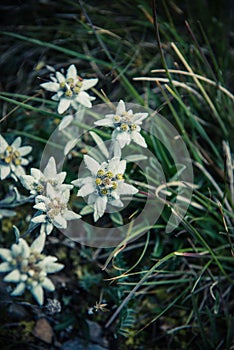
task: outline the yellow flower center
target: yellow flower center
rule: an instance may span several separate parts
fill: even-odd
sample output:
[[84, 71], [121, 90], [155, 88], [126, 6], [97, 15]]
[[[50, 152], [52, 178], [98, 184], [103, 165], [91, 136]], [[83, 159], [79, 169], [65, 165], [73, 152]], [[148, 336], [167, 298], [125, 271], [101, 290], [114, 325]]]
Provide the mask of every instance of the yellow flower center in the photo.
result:
[[101, 169], [99, 171], [98, 169], [97, 176], [101, 176], [100, 177], [104, 175], [105, 173], [105, 171]]
[[68, 89], [65, 93], [65, 96], [70, 97], [72, 97], [73, 94], [71, 90]]
[[16, 166], [21, 164], [22, 161], [21, 158], [20, 152], [17, 150], [14, 151], [13, 147], [8, 145], [3, 153], [0, 154], [0, 159], [2, 159], [5, 163], [10, 164], [10, 163], [14, 163]]
[[118, 186], [118, 180], [123, 180], [123, 176], [122, 174], [118, 174], [116, 175], [111, 171], [110, 170], [106, 171], [102, 169], [99, 169], [96, 176], [95, 183], [96, 184], [98, 193], [102, 196], [110, 196], [112, 195], [112, 191], [116, 190]]
[[[74, 93], [75, 94], [79, 94], [81, 90], [83, 83], [81, 80], [75, 81], [77, 80], [71, 77], [67, 79], [66, 80], [66, 81], [60, 83], [59, 85], [62, 90], [64, 90], [65, 96], [68, 97], [72, 97]], [[79, 79], [82, 79], [78, 77], [76, 77]]]
[[113, 190], [117, 189], [118, 185], [116, 181], [114, 181], [113, 183], [112, 181], [112, 186]]
[[74, 84], [74, 79], [72, 78], [68, 78], [67, 81], [68, 84]]
[[60, 85], [61, 90], [62, 89], [65, 88], [66, 84], [65, 82], [61, 82]]
[[104, 189], [101, 190], [101, 194], [103, 195], [107, 195], [108, 194], [108, 190], [104, 188]]
[[120, 116], [116, 115], [115, 114], [114, 119], [117, 123], [118, 122], [121, 120]]
[[21, 160], [22, 159], [18, 158], [14, 160], [15, 165], [20, 165], [21, 164]]
[[119, 174], [116, 174], [116, 179], [119, 180], [123, 180], [123, 175], [121, 173], [117, 173]]
[[58, 215], [63, 213], [63, 212], [67, 207], [65, 203], [61, 202], [60, 198], [54, 198], [47, 206], [47, 215], [49, 218], [50, 219], [54, 219], [54, 217]]
[[127, 124], [122, 124], [120, 128], [121, 128], [122, 131], [127, 131], [129, 128]]
[[111, 179], [111, 178], [115, 177], [114, 176], [113, 172], [110, 171], [109, 170], [106, 174], [107, 177]]
[[97, 184], [95, 185], [99, 185], [98, 186], [102, 184], [102, 180], [100, 178], [96, 178], [95, 183]]

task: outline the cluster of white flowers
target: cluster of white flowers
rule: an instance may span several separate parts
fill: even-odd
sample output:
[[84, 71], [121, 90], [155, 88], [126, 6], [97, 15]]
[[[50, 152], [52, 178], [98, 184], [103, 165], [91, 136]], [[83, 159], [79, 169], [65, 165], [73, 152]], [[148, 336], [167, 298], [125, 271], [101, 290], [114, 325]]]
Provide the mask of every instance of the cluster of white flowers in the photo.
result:
[[48, 82], [41, 84], [44, 89], [51, 92], [55, 92], [56, 94], [52, 96], [52, 99], [59, 102], [58, 107], [58, 113], [61, 114], [63, 113], [71, 106], [76, 110], [80, 104], [91, 109], [92, 105], [91, 101], [95, 100], [95, 97], [90, 96], [86, 91], [93, 87], [98, 83], [98, 79], [82, 79], [77, 73], [76, 67], [72, 64], [67, 71], [66, 77], [61, 73], [57, 71], [55, 74], [55, 77], [51, 77], [52, 82]]
[[43, 172], [38, 169], [32, 168], [31, 171], [31, 175], [25, 175], [21, 177], [21, 181], [24, 187], [30, 190], [31, 194], [35, 195], [35, 203], [34, 208], [39, 211], [37, 214], [31, 221], [37, 224], [41, 224], [41, 233], [50, 234], [54, 227], [61, 229], [67, 229], [67, 221], [77, 219], [79, 219], [81, 216], [68, 209], [68, 204], [70, 196], [70, 191], [74, 186], [70, 184], [64, 184], [63, 182], [66, 176], [66, 172], [57, 173], [55, 158], [51, 157], [48, 162]]
[[118, 207], [122, 207], [124, 205], [120, 199], [120, 195], [132, 195], [138, 192], [138, 191], [135, 187], [124, 182], [124, 174], [126, 167], [126, 160], [120, 160], [120, 158], [116, 157], [113, 158], [107, 162], [100, 164], [88, 155], [84, 155], [84, 161], [88, 169], [91, 173], [91, 176], [86, 177], [77, 179], [72, 182], [75, 186], [81, 187], [77, 195], [84, 197], [88, 196], [88, 204], [94, 207], [94, 221], [97, 221], [104, 214], [106, 207], [108, 203], [114, 206]]
[[54, 291], [55, 287], [51, 280], [46, 275], [60, 271], [64, 266], [64, 265], [57, 263], [57, 258], [53, 256], [46, 256], [42, 254], [45, 243], [45, 234], [40, 234], [38, 238], [34, 240], [30, 247], [24, 239], [20, 238], [18, 244], [13, 244], [10, 249], [0, 248], [0, 256], [3, 261], [0, 265], [0, 272], [7, 274], [2, 281], [18, 284], [11, 294], [11, 296], [17, 296], [22, 295], [26, 288], [29, 290], [40, 305], [43, 304], [44, 297], [43, 288], [49, 291]]
[[[0, 258], [4, 261], [0, 265], [0, 272], [4, 273], [8, 272], [3, 281], [18, 284], [11, 294], [13, 296], [22, 295], [26, 289], [30, 290], [37, 302], [41, 305], [43, 304], [43, 288], [49, 291], [54, 291], [55, 288], [52, 282], [47, 276], [47, 274], [60, 271], [64, 266], [56, 262], [58, 258], [51, 256], [46, 256], [41, 253], [44, 247], [46, 234], [51, 233], [53, 227], [62, 228], [67, 228], [67, 221], [80, 218], [80, 216], [67, 208], [71, 190], [73, 185], [63, 183], [66, 176], [66, 172], [57, 173], [55, 158], [51, 157], [48, 162], [43, 172], [35, 168], [31, 168], [31, 175], [26, 175], [22, 165], [27, 165], [28, 161], [21, 156], [28, 154], [31, 150], [31, 146], [21, 147], [21, 139], [17, 138], [10, 147], [5, 140], [1, 136], [1, 161], [0, 165], [1, 175], [1, 179], [5, 179], [9, 175], [15, 180], [19, 179], [25, 188], [30, 191], [31, 197], [35, 197], [35, 203], [34, 208], [38, 210], [31, 222], [35, 224], [41, 224], [40, 234], [30, 247], [24, 239], [20, 238], [18, 243], [12, 245], [11, 249], [0, 249]], [[15, 228], [18, 237], [20, 232]]]
[[36, 197], [36, 203], [33, 207], [41, 212], [41, 215], [35, 216], [32, 220], [32, 222], [41, 224], [41, 232], [45, 232], [48, 234], [50, 234], [54, 226], [60, 229], [67, 229], [67, 221], [72, 220], [78, 219], [82, 216], [68, 209], [68, 203], [70, 196], [70, 190], [64, 190], [63, 192], [59, 192], [54, 189], [48, 182], [46, 190], [46, 195], [40, 195]]
[[110, 114], [106, 115], [104, 119], [99, 120], [95, 122], [95, 125], [102, 126], [108, 126], [114, 128], [112, 135], [112, 139], [116, 153], [119, 152], [116, 148], [120, 148], [121, 149], [130, 144], [131, 140], [144, 148], [148, 147], [144, 139], [140, 133], [141, 129], [140, 125], [141, 125], [143, 120], [148, 116], [148, 113], [136, 113], [134, 114], [132, 110], [126, 111], [124, 100], [120, 100], [117, 106], [115, 114]]
[[43, 172], [41, 170], [34, 168], [30, 169], [31, 175], [22, 175], [20, 178], [21, 182], [25, 188], [29, 190], [31, 194], [36, 196], [39, 195], [45, 195], [46, 191], [47, 183], [54, 187], [55, 190], [63, 192], [63, 191], [72, 189], [73, 187], [72, 185], [63, 183], [66, 176], [66, 172], [57, 173], [56, 163], [54, 157], [50, 157], [50, 158]]
[[[139, 191], [133, 186], [129, 185], [124, 182], [124, 174], [126, 166], [126, 161], [121, 159], [121, 150], [133, 141], [146, 149], [147, 145], [143, 137], [140, 133], [141, 129], [142, 121], [147, 118], [148, 113], [135, 113], [131, 110], [127, 111], [124, 101], [120, 99], [114, 114], [108, 114], [102, 119], [93, 123], [98, 126], [104, 126], [114, 128], [112, 135], [112, 147], [115, 156], [104, 163], [100, 164], [94, 159], [89, 156], [84, 156], [84, 161], [86, 166], [91, 173], [91, 177], [79, 178], [71, 183], [76, 186], [80, 187], [77, 196], [88, 197], [87, 202], [94, 210], [94, 222], [103, 216], [108, 204], [119, 207], [124, 206], [119, 196], [126, 195], [133, 195]], [[88, 95], [86, 91], [98, 83], [98, 79], [82, 79], [77, 75], [77, 71], [74, 65], [71, 65], [67, 71], [66, 77], [58, 71], [51, 78], [52, 82], [44, 83], [40, 85], [45, 89], [56, 93], [51, 99], [59, 101], [58, 108], [58, 113], [63, 114], [71, 105], [76, 112], [80, 105], [90, 108], [92, 107], [91, 101], [95, 98]], [[44, 213], [32, 220], [39, 223], [42, 219], [47, 232], [50, 232], [52, 224], [59, 228], [66, 227], [66, 218], [72, 218], [71, 212], [63, 209], [64, 202], [55, 200], [55, 195], [51, 190], [51, 186], [48, 186], [50, 194], [49, 197], [41, 196], [38, 197], [39, 203], [33, 207], [40, 210]], [[71, 123], [74, 118], [72, 114], [64, 116], [58, 130], [63, 130]], [[56, 211], [47, 208], [53, 207], [55, 201]], [[59, 219], [55, 214], [59, 211]], [[78, 218], [76, 214], [73, 219]]]
[[[10, 249], [0, 248], [0, 257], [3, 261], [0, 265], [0, 272], [7, 273], [3, 281], [17, 284], [11, 295], [15, 296], [22, 295], [25, 290], [29, 290], [39, 304], [43, 305], [43, 288], [53, 292], [55, 287], [47, 275], [61, 270], [64, 266], [56, 262], [58, 258], [51, 256], [46, 256], [41, 253], [44, 248], [46, 236], [52, 232], [53, 228], [66, 229], [68, 225], [68, 221], [80, 219], [82, 217], [68, 208], [71, 189], [75, 186], [80, 187], [76, 196], [87, 197], [87, 204], [93, 208], [93, 215], [95, 223], [103, 216], [109, 205], [119, 208], [123, 207], [122, 196], [131, 196], [139, 192], [135, 187], [125, 182], [124, 176], [126, 168], [126, 160], [121, 158], [121, 150], [133, 141], [144, 148], [148, 146], [140, 133], [142, 122], [147, 117], [149, 113], [135, 113], [131, 110], [127, 110], [124, 101], [120, 100], [114, 114], [109, 114], [94, 123], [96, 125], [114, 128], [111, 138], [112, 144], [110, 148], [114, 153], [112, 158], [106, 149], [106, 161], [101, 164], [88, 155], [84, 155], [84, 162], [91, 175], [76, 179], [70, 184], [63, 183], [67, 173], [63, 171], [58, 173], [55, 159], [51, 156], [43, 171], [35, 168], [30, 168], [30, 175], [26, 175], [24, 167], [30, 162], [24, 157], [31, 152], [32, 146], [21, 146], [22, 139], [18, 136], [10, 146], [0, 134], [0, 180], [10, 177], [16, 181], [20, 180], [22, 185], [30, 192], [30, 200], [35, 202], [33, 206], [37, 211], [31, 220], [28, 232], [32, 232], [40, 225], [40, 234], [30, 246], [23, 238], [19, 238], [19, 230], [15, 228], [16, 235], [19, 240]], [[69, 110], [69, 114], [64, 116], [59, 126], [60, 133], [66, 134], [66, 127], [74, 120], [79, 120], [86, 107], [91, 109], [94, 98], [86, 92], [97, 84], [98, 79], [82, 79], [78, 74], [75, 66], [71, 65], [65, 75], [57, 71], [51, 77], [51, 81], [40, 85], [46, 90], [55, 93], [51, 98], [58, 102], [58, 113], [62, 114]], [[70, 149], [77, 143], [71, 138], [65, 148]], [[4, 209], [2, 216], [9, 212]]]

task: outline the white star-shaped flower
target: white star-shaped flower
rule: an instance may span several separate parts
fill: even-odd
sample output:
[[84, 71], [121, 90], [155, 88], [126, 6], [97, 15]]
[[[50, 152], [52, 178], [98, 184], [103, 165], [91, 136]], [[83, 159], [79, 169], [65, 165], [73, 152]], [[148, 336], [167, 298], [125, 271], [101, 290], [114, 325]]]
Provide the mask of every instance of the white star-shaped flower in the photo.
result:
[[137, 193], [139, 191], [133, 186], [125, 183], [123, 178], [126, 166], [126, 161], [122, 159], [121, 161], [119, 157], [115, 157], [108, 161], [108, 163], [104, 162], [100, 164], [90, 156], [86, 155], [85, 154], [84, 159], [86, 166], [91, 173], [91, 176], [86, 177], [77, 179], [72, 182], [75, 186], [79, 186], [80, 188], [77, 195], [84, 197], [88, 196], [88, 204], [94, 207], [94, 221], [96, 222], [99, 218], [103, 216], [107, 206], [107, 203], [117, 207], [121, 207], [124, 205], [120, 199], [120, 195], [132, 195]]
[[41, 84], [44, 89], [51, 92], [55, 92], [55, 95], [52, 96], [52, 100], [59, 101], [58, 108], [58, 113], [60, 114], [64, 113], [71, 105], [77, 111], [78, 106], [82, 105], [88, 108], [92, 107], [91, 101], [95, 100], [95, 97], [90, 96], [86, 91], [96, 85], [99, 79], [83, 79], [78, 76], [76, 68], [74, 65], [71, 65], [67, 71], [66, 77], [61, 73], [57, 71], [54, 77], [51, 78], [52, 81]]
[[148, 115], [148, 113], [135, 113], [131, 110], [126, 111], [124, 100], [120, 100], [117, 106], [115, 114], [108, 114], [102, 119], [95, 122], [94, 124], [100, 126], [106, 126], [115, 128], [112, 134], [112, 140], [114, 144], [114, 147], [120, 147], [120, 149], [130, 144], [131, 140], [141, 146], [145, 148], [147, 147], [145, 140], [141, 134], [140, 134], [142, 122]]
[[0, 134], [0, 179], [4, 179], [10, 176], [17, 182], [19, 177], [25, 174], [24, 166], [26, 166], [29, 162], [24, 156], [29, 154], [33, 148], [30, 146], [25, 146], [21, 147], [22, 140], [21, 137], [17, 137], [11, 145], [8, 144], [4, 138]]
[[[42, 306], [44, 299], [44, 295], [43, 288], [49, 291], [54, 291], [55, 287], [51, 280], [46, 275], [60, 271], [65, 266], [56, 262], [57, 258], [53, 256], [46, 256], [41, 254], [45, 244], [45, 233], [43, 233], [32, 243], [30, 247], [24, 239], [20, 238], [18, 244], [13, 244], [10, 249], [0, 248], [0, 256], [3, 261], [0, 265], [0, 272], [7, 273], [3, 280], [5, 282], [16, 283], [17, 285], [11, 294], [13, 296], [18, 296], [23, 294], [26, 288], [30, 291], [38, 303]], [[16, 229], [18, 233], [19, 235], [18, 229]]]
[[46, 195], [47, 184], [50, 183], [53, 188], [61, 192], [68, 189], [72, 189], [74, 185], [62, 184], [66, 176], [66, 172], [57, 173], [56, 163], [54, 157], [50, 157], [50, 158], [43, 172], [35, 168], [30, 169], [31, 175], [23, 175], [19, 178], [24, 187], [29, 190], [32, 195]]
[[36, 197], [36, 205], [33, 207], [43, 213], [39, 214], [41, 215], [35, 216], [32, 220], [32, 222], [41, 224], [41, 232], [46, 232], [46, 234], [50, 234], [54, 226], [60, 229], [67, 229], [67, 221], [72, 220], [79, 219], [81, 216], [70, 210], [67, 207], [70, 196], [70, 190], [65, 190], [61, 192], [52, 187], [50, 183], [47, 183], [46, 196], [40, 195]]

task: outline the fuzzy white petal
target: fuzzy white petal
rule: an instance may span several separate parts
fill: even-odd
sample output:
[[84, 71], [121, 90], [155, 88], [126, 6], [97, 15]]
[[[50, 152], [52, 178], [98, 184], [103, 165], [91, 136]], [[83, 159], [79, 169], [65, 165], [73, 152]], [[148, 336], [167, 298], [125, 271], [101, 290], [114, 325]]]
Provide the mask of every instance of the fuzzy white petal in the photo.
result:
[[32, 151], [32, 147], [30, 146], [25, 146], [21, 147], [17, 150], [19, 151], [21, 156], [24, 156], [28, 154]]
[[102, 217], [105, 211], [107, 203], [107, 198], [106, 196], [104, 197], [98, 197], [95, 203], [94, 204], [94, 219], [95, 223], [100, 217]]
[[51, 99], [54, 101], [59, 101], [60, 97], [65, 93], [62, 91], [58, 91], [58, 93], [52, 96]]
[[13, 148], [18, 150], [18, 149], [20, 146], [22, 142], [22, 141], [21, 137], [17, 137], [11, 145], [12, 148], [13, 146]]
[[67, 71], [67, 76], [65, 77], [70, 78], [76, 79], [77, 77], [77, 72], [76, 68], [74, 64], [70, 65]]
[[58, 215], [54, 217], [53, 221], [54, 225], [58, 228], [65, 229], [67, 228], [67, 223], [65, 218], [60, 215]]
[[64, 265], [59, 263], [51, 263], [53, 264], [48, 264], [46, 267], [46, 272], [49, 273], [54, 273], [59, 271], [63, 269], [64, 267]]
[[21, 165], [24, 166], [28, 165], [29, 164], [29, 160], [25, 158], [21, 158]]
[[25, 175], [25, 171], [23, 167], [19, 165], [20, 166], [16, 166], [14, 171], [15, 175], [19, 178], [24, 175]]
[[31, 221], [34, 223], [45, 223], [46, 221], [46, 215], [42, 214], [44, 215], [40, 215], [32, 218]]
[[33, 206], [33, 208], [41, 211], [44, 212], [46, 211], [46, 207], [45, 203], [41, 202], [39, 203], [37, 203], [37, 204]]
[[126, 169], [126, 160], [122, 160], [119, 162], [118, 173], [124, 174], [124, 173]]
[[4, 277], [3, 281], [5, 282], [9, 282], [18, 283], [20, 280], [21, 275], [18, 269], [16, 269], [12, 271]]
[[35, 299], [38, 303], [40, 305], [42, 305], [44, 300], [44, 294], [42, 286], [38, 284], [38, 285], [31, 289], [31, 292]]
[[97, 172], [100, 168], [100, 166], [98, 162], [91, 157], [87, 155], [84, 156], [84, 161], [88, 169], [92, 174], [96, 176]]
[[57, 173], [56, 164], [54, 157], [50, 157], [48, 162], [43, 172], [45, 177], [50, 178], [55, 177]]
[[81, 217], [80, 215], [70, 210], [67, 210], [64, 215], [65, 219], [67, 220], [71, 220], [80, 219]]
[[122, 148], [129, 144], [131, 140], [130, 134], [127, 132], [117, 132], [116, 135], [116, 139], [119, 143], [120, 147]]
[[21, 238], [19, 241], [19, 243], [21, 246], [21, 254], [23, 258], [28, 258], [30, 254], [30, 249], [28, 244], [25, 240]]
[[139, 132], [135, 131], [134, 130], [131, 134], [131, 137], [133, 141], [142, 147], [147, 148], [147, 145], [144, 138]]
[[63, 74], [57, 71], [56, 73], [56, 77], [59, 83], [64, 82], [65, 82], [65, 78]]
[[116, 114], [119, 115], [124, 114], [122, 113], [126, 112], [125, 104], [123, 100], [120, 100], [117, 106], [116, 110]]
[[55, 286], [54, 285], [50, 279], [46, 277], [42, 283], [41, 284], [43, 288], [51, 292], [53, 292], [55, 290]]
[[98, 80], [99, 79], [94, 78], [96, 79], [85, 79], [83, 80], [81, 90], [87, 90], [91, 88], [97, 84]]
[[[45, 268], [46, 270], [46, 267], [53, 263], [57, 261], [57, 257], [53, 256], [46, 256], [43, 261], [42, 260], [39, 264], [43, 269]], [[46, 272], [48, 272], [47, 269]]]
[[21, 245], [22, 244], [16, 244], [16, 243], [11, 246], [12, 257], [14, 258], [18, 256], [19, 254], [20, 256], [22, 252]]
[[64, 191], [62, 191], [64, 192], [60, 194], [61, 197], [64, 204], [68, 203], [68, 202], [70, 198], [70, 190], [68, 189]]
[[2, 180], [8, 177], [11, 172], [11, 170], [10, 166], [6, 165], [1, 165], [0, 163], [0, 177]]
[[100, 126], [107, 126], [114, 127], [114, 121], [112, 119], [108, 118], [105, 118], [94, 122], [95, 125]]
[[148, 114], [149, 113], [135, 113], [133, 117], [132, 118], [132, 122], [136, 124], [141, 125], [143, 120], [146, 118], [147, 118]]
[[58, 128], [59, 130], [60, 131], [66, 128], [73, 120], [74, 119], [72, 115], [66, 115], [68, 116], [64, 116]]
[[45, 202], [47, 205], [50, 201], [50, 199], [43, 195], [38, 195], [37, 197], [36, 195], [35, 201], [36, 203]]
[[84, 91], [82, 91], [77, 95], [76, 100], [78, 102], [82, 105], [88, 108], [91, 108], [92, 107], [92, 103], [90, 102], [91, 100], [89, 94]]
[[11, 296], [17, 296], [22, 295], [26, 287], [26, 286], [24, 282], [22, 282], [18, 284], [11, 294]]
[[110, 200], [110, 204], [117, 207], [123, 207], [124, 205], [120, 199], [115, 199], [111, 201]]
[[128, 195], [132, 195], [137, 193], [138, 192], [138, 188], [137, 190], [134, 186], [124, 183], [125, 182], [120, 182], [118, 188], [120, 194]]
[[59, 103], [58, 108], [58, 113], [61, 114], [65, 112], [69, 107], [71, 103], [71, 100], [66, 98], [62, 98]]
[[78, 192], [77, 195], [78, 196], [84, 197], [94, 192], [96, 188], [94, 184], [95, 183], [89, 183], [83, 186], [82, 187]]
[[52, 82], [48, 82], [40, 84], [41, 87], [48, 91], [53, 92], [57, 92], [59, 88], [60, 87], [58, 83]]
[[31, 175], [37, 180], [38, 180], [43, 177], [44, 177], [44, 176], [40, 170], [35, 168], [31, 168]]
[[6, 261], [10, 261], [12, 256], [11, 253], [12, 252], [8, 249], [4, 248], [0, 248], [0, 256], [2, 259], [2, 260]]
[[[62, 184], [65, 179], [67, 174], [65, 173], [67, 172], [62, 172], [56, 175], [56, 180], [60, 183], [58, 184]], [[74, 187], [71, 185], [65, 185], [67, 186], [71, 186], [72, 189]]]
[[53, 198], [57, 197], [58, 193], [58, 192], [48, 181], [46, 188], [47, 195], [49, 198]]
[[4, 138], [0, 135], [0, 151], [1, 153], [5, 151], [8, 145], [8, 144]]
[[88, 176], [84, 178], [81, 178], [74, 180], [71, 182], [74, 186], [78, 186], [79, 187], [88, 183], [92, 183], [94, 180], [92, 176]]
[[37, 251], [39, 253], [41, 253], [44, 247], [45, 243], [46, 235], [43, 233], [39, 235], [34, 241], [31, 246], [31, 249]]
[[77, 145], [78, 139], [74, 139], [69, 141], [68, 141], [64, 149], [64, 154], [65, 156]]
[[45, 226], [45, 230], [42, 232], [44, 232], [48, 235], [52, 232], [53, 228], [53, 224], [49, 222], [47, 222]]
[[8, 262], [4, 262], [0, 264], [0, 272], [8, 272], [12, 270], [12, 267]]
[[113, 158], [109, 161], [108, 168], [111, 171], [115, 174], [119, 173], [123, 174], [125, 172], [126, 166], [126, 161], [124, 160], [120, 161], [119, 157], [115, 157]]

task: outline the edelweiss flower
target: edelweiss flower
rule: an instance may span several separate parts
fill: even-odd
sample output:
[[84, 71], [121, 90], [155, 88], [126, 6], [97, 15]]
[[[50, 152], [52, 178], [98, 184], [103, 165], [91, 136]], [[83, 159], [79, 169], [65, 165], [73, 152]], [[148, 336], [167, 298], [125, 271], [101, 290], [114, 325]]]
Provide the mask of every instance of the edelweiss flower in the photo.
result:
[[134, 114], [132, 110], [126, 111], [125, 103], [121, 99], [117, 106], [115, 114], [109, 114], [105, 116], [105, 118], [95, 122], [94, 124], [100, 126], [107, 126], [115, 128], [112, 134], [112, 139], [114, 143], [114, 146], [118, 146], [122, 149], [126, 145], [130, 144], [131, 140], [132, 140], [139, 145], [145, 148], [148, 147], [144, 139], [140, 133], [142, 121], [148, 116], [148, 113], [136, 113]]
[[54, 100], [59, 102], [58, 109], [58, 113], [61, 114], [67, 110], [71, 105], [76, 110], [80, 104], [86, 107], [91, 108], [92, 106], [91, 101], [95, 99], [95, 97], [91, 97], [86, 91], [96, 85], [99, 79], [83, 79], [77, 75], [76, 66], [72, 65], [68, 68], [66, 77], [59, 72], [55, 72], [56, 78], [52, 76], [52, 82], [44, 83], [40, 85], [46, 90], [57, 93], [51, 98]]
[[4, 282], [18, 283], [11, 295], [14, 296], [22, 295], [25, 289], [29, 289], [32, 294], [38, 303], [41, 305], [43, 304], [44, 295], [43, 288], [49, 291], [54, 291], [55, 287], [51, 280], [47, 276], [47, 274], [60, 271], [64, 266], [64, 265], [57, 263], [57, 258], [53, 256], [46, 256], [41, 254], [45, 243], [45, 234], [40, 234], [40, 236], [34, 241], [30, 247], [24, 239], [20, 238], [18, 244], [13, 244], [10, 249], [0, 248], [0, 256], [4, 262], [0, 264], [0, 272], [4, 273], [8, 273], [3, 280]]
[[43, 172], [35, 168], [30, 169], [31, 175], [23, 175], [19, 178], [24, 187], [29, 190], [32, 195], [46, 195], [46, 190], [48, 182], [56, 190], [62, 192], [67, 189], [70, 190], [74, 186], [67, 184], [62, 184], [66, 176], [66, 172], [57, 173], [55, 158], [51, 157], [48, 162]]
[[20, 147], [22, 141], [21, 137], [17, 137], [13, 143], [10, 146], [0, 134], [0, 179], [4, 179], [10, 176], [16, 181], [19, 181], [16, 179], [25, 173], [23, 166], [25, 166], [30, 162], [23, 157], [31, 152], [32, 148], [31, 146]]
[[47, 183], [46, 196], [40, 195], [36, 197], [37, 204], [33, 207], [44, 213], [34, 217], [32, 220], [33, 223], [41, 223], [41, 232], [45, 232], [48, 234], [50, 234], [54, 226], [60, 229], [67, 229], [67, 221], [77, 219], [79, 219], [81, 216], [70, 210], [68, 210], [67, 205], [69, 200], [70, 194], [70, 190], [64, 190], [62, 193], [52, 187], [50, 183]]
[[124, 194], [127, 195], [133, 195], [139, 191], [133, 186], [125, 183], [123, 176], [125, 171], [126, 165], [126, 161], [122, 160], [118, 157], [114, 157], [107, 163], [105, 162], [100, 165], [96, 160], [87, 155], [84, 156], [84, 161], [88, 169], [91, 173], [91, 176], [86, 177], [75, 180], [72, 183], [76, 186], [81, 187], [77, 195], [83, 197], [88, 196], [88, 204], [93, 206], [94, 210], [94, 221], [96, 221], [101, 217], [102, 217], [106, 209], [108, 203], [114, 206], [120, 207], [124, 206], [119, 197]]

